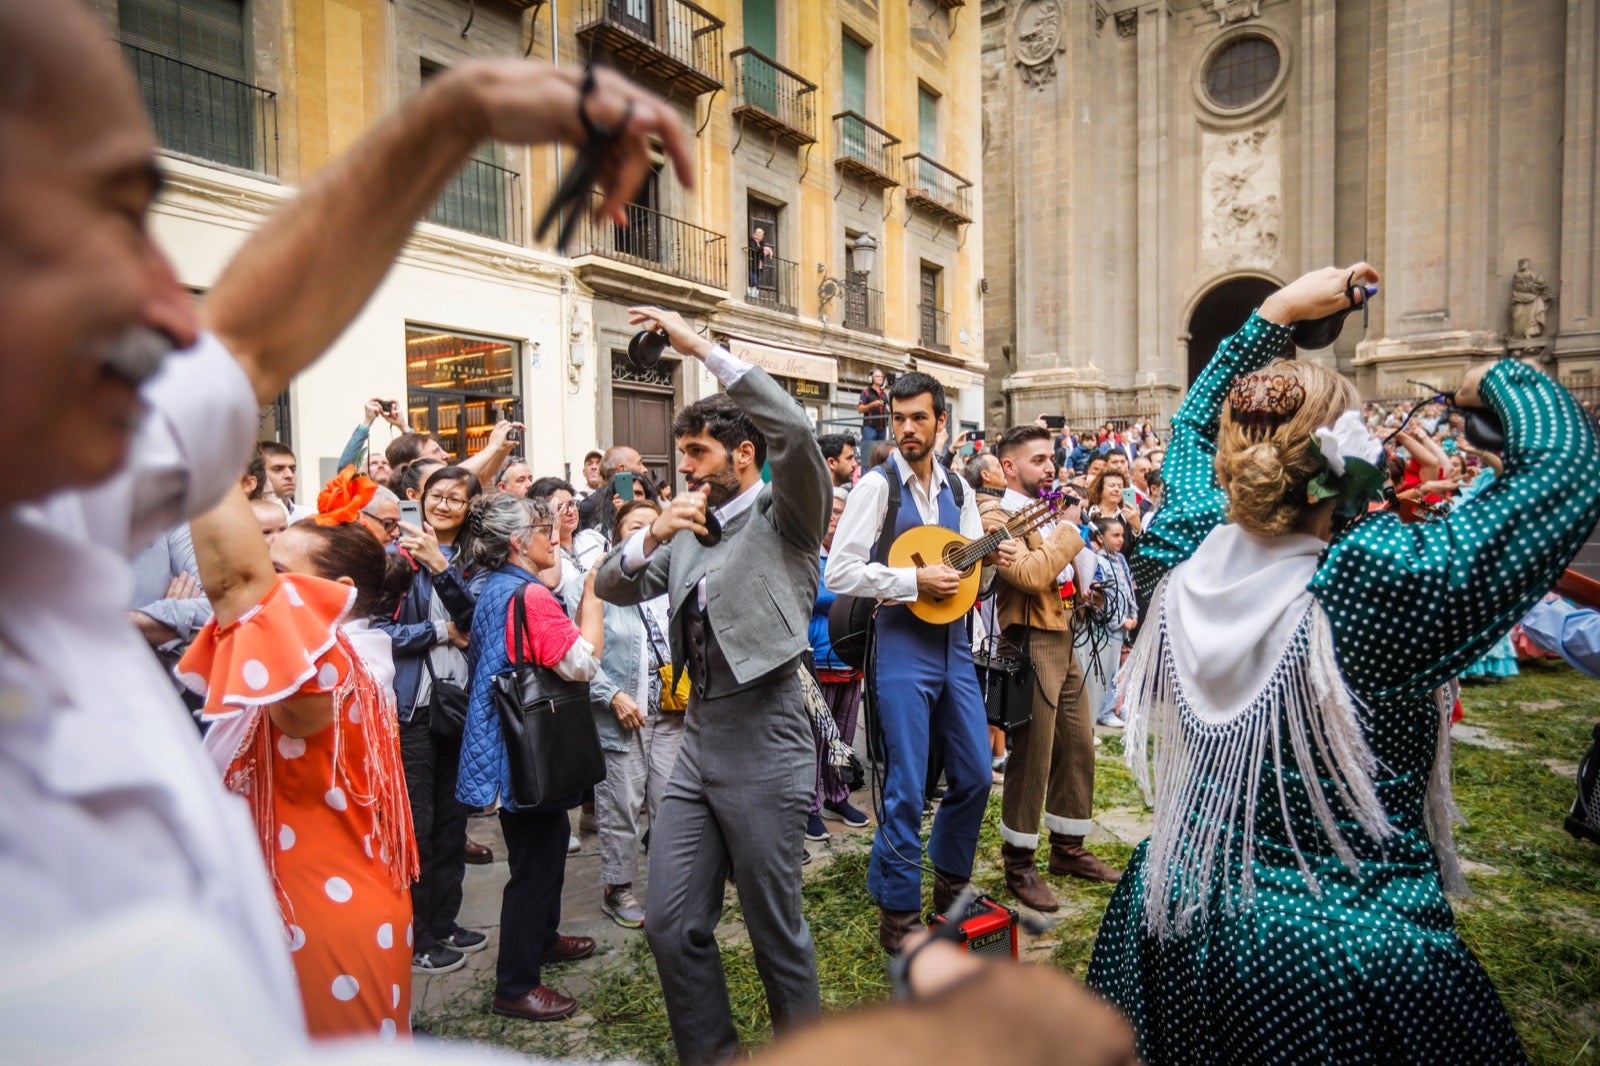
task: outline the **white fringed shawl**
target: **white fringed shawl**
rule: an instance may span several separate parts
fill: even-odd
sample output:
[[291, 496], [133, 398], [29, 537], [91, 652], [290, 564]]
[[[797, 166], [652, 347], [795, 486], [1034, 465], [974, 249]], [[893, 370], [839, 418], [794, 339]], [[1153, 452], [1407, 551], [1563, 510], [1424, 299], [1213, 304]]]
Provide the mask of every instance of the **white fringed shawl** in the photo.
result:
[[[1326, 839], [1345, 866], [1354, 871], [1358, 861], [1335, 817], [1331, 796], [1373, 841], [1394, 836], [1374, 783], [1378, 765], [1361, 728], [1364, 709], [1343, 681], [1334, 654], [1331, 626], [1316, 598], [1306, 591], [1324, 544], [1311, 537], [1258, 538], [1231, 526], [1221, 526], [1155, 590], [1148, 622], [1125, 667], [1126, 758], [1156, 816], [1146, 857], [1145, 926], [1158, 938], [1183, 933], [1206, 919], [1215, 889], [1237, 860], [1243, 875], [1237, 902], [1247, 907], [1254, 896], [1255, 819], [1264, 776], [1268, 776], [1301, 874], [1315, 894], [1321, 891], [1294, 832], [1284, 771], [1286, 746], [1300, 772], [1300, 785]], [[1429, 789], [1428, 830], [1440, 854], [1447, 889], [1461, 878], [1449, 840], [1448, 703], [1441, 724], [1441, 748]], [[1332, 775], [1326, 790], [1318, 770]]]

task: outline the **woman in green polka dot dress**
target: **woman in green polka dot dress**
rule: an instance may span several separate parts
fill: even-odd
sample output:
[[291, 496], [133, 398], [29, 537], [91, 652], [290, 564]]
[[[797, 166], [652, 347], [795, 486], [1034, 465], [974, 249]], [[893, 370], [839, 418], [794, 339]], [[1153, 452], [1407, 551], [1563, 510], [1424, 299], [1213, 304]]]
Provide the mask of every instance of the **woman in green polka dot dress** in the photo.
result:
[[[1390, 513], [1363, 519], [1334, 541], [1335, 511], [1362, 511], [1382, 448], [1360, 423], [1358, 395], [1347, 381], [1308, 363], [1272, 361], [1289, 346], [1289, 325], [1344, 309], [1350, 269], [1309, 274], [1276, 293], [1222, 346], [1179, 410], [1166, 460], [1167, 500], [1132, 563], [1138, 586], [1153, 592], [1144, 632], [1127, 665], [1128, 757], [1155, 807], [1155, 823], [1118, 886], [1096, 943], [1087, 981], [1131, 1019], [1146, 1063], [1492, 1063], [1525, 1061], [1524, 1051], [1485, 972], [1458, 937], [1443, 887], [1461, 880], [1449, 842], [1448, 709], [1438, 691], [1507, 632], [1554, 580], [1600, 517], [1600, 449], [1579, 406], [1546, 376], [1512, 360], [1473, 370], [1457, 392], [1460, 404], [1487, 406], [1506, 426], [1505, 478], [1440, 521], [1405, 527]], [[1377, 272], [1360, 263], [1353, 280], [1377, 283]]]

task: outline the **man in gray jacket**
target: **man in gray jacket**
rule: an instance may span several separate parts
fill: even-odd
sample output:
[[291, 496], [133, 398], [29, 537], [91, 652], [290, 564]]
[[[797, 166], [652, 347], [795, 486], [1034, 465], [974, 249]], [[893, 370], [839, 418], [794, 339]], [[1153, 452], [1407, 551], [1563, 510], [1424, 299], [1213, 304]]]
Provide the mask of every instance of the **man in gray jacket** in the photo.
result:
[[[739, 1052], [714, 930], [720, 916], [726, 879], [732, 868], [775, 1029], [782, 1030], [821, 1013], [813, 944], [800, 904], [803, 833], [814, 784], [814, 744], [799, 677], [818, 580], [820, 543], [831, 512], [831, 479], [806, 414], [768, 374], [698, 336], [677, 314], [648, 306], [630, 311], [631, 322], [665, 332], [676, 350], [701, 360], [727, 391], [681, 410], [672, 425], [688, 487], [647, 529], [638, 532], [602, 562], [594, 588], [610, 603], [634, 603], [667, 593], [673, 662], [691, 675], [685, 740], [651, 833], [647, 937], [656, 959], [676, 1049], [685, 1066], [724, 1062]], [[770, 463], [771, 485], [761, 482], [763, 461]]]

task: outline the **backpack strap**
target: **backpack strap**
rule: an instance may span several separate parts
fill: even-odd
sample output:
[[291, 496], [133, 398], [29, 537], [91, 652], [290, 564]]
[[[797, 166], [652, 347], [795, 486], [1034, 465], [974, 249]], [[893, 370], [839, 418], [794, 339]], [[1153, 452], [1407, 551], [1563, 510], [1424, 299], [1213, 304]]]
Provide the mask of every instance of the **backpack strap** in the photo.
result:
[[888, 485], [888, 495], [885, 513], [878, 536], [871, 553], [872, 560], [887, 566], [889, 545], [895, 540], [894, 533], [901, 501], [902, 488], [892, 458], [869, 471], [868, 475], [877, 474], [883, 476]]

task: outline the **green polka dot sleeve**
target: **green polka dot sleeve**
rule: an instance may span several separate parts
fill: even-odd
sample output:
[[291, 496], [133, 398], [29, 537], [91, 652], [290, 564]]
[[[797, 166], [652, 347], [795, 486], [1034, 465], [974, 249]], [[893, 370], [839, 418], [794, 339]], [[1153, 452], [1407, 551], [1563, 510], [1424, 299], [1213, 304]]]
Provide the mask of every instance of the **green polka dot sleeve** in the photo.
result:
[[1219, 344], [1218, 350], [1191, 388], [1173, 419], [1172, 436], [1161, 471], [1167, 484], [1165, 499], [1151, 527], [1138, 543], [1130, 563], [1142, 609], [1165, 573], [1191, 555], [1215, 526], [1224, 523], [1227, 505], [1226, 496], [1216, 484], [1214, 468], [1220, 413], [1232, 381], [1238, 376], [1258, 370], [1282, 354], [1289, 344], [1289, 329], [1253, 314], [1239, 331]]
[[1590, 422], [1569, 394], [1543, 373], [1509, 359], [1490, 369], [1480, 389], [1484, 402], [1505, 425], [1504, 476], [1441, 520], [1406, 524], [1390, 513], [1364, 519], [1329, 550], [1310, 586], [1331, 620], [1342, 672], [1352, 687], [1378, 702], [1423, 692], [1459, 674], [1504, 636], [1559, 576], [1600, 518], [1600, 451]]

